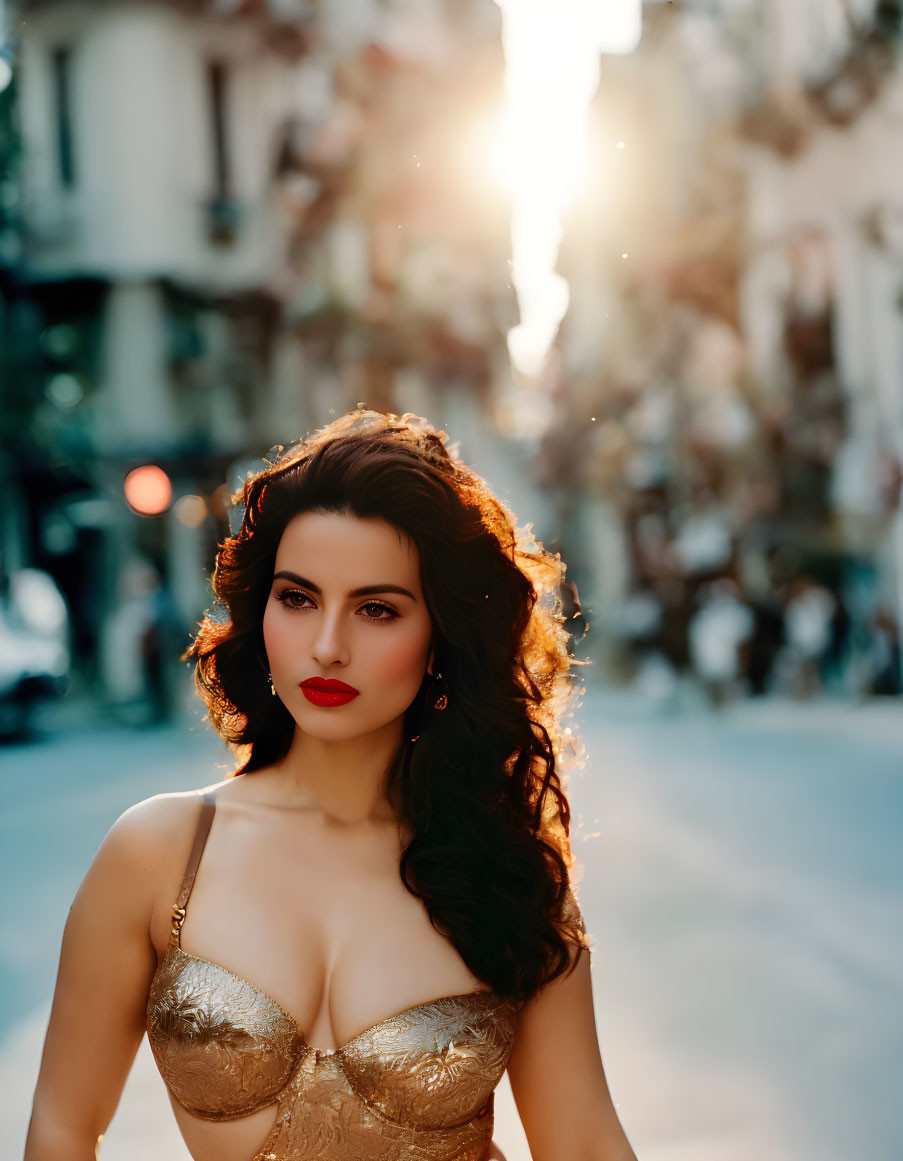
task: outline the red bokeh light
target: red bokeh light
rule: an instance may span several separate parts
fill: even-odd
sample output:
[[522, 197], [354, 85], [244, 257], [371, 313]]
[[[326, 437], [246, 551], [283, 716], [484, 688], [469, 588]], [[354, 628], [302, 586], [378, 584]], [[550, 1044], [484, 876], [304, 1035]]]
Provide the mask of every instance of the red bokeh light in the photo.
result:
[[160, 515], [169, 507], [172, 497], [172, 484], [166, 472], [156, 465], [144, 465], [133, 469], [127, 474], [123, 486], [124, 496], [131, 509], [140, 515], [151, 516]]

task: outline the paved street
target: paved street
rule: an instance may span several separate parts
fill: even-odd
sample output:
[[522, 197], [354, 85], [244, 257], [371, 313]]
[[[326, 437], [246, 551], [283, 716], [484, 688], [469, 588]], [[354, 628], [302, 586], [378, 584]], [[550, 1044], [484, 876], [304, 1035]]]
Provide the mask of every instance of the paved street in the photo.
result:
[[[579, 896], [591, 935], [597, 1024], [609, 1082], [625, 1128], [641, 1161], [901, 1161], [903, 1112], [898, 1097], [903, 1078], [903, 931], [903, 707], [891, 702], [866, 706], [747, 704], [716, 715], [700, 707], [678, 716], [654, 711], [627, 697], [592, 694], [578, 715], [587, 745], [586, 766], [571, 782], [574, 846], [586, 870]], [[84, 731], [0, 751], [0, 864], [4, 883], [0, 951], [0, 1134], [4, 1158], [21, 1154], [67, 908], [87, 864], [109, 825], [127, 805], [158, 791], [191, 788], [224, 776], [228, 754], [201, 724], [132, 731]], [[184, 1161], [187, 1157], [145, 1042], [102, 1150], [104, 1161]], [[506, 1080], [497, 1093], [497, 1139], [511, 1161], [529, 1159]]]

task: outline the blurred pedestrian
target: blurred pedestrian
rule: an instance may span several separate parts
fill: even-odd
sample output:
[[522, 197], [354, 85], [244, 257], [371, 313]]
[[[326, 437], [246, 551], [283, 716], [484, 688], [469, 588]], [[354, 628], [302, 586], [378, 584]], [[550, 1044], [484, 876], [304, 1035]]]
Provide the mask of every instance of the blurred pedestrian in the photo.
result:
[[803, 699], [811, 698], [821, 687], [819, 663], [826, 654], [832, 641], [832, 625], [838, 603], [831, 591], [807, 574], [801, 574], [792, 582], [784, 612], [786, 647], [788, 651], [793, 695]]
[[701, 587], [698, 596], [698, 608], [691, 618], [688, 631], [691, 660], [695, 674], [713, 703], [720, 706], [740, 693], [740, 648], [753, 634], [755, 620], [751, 608], [744, 599], [737, 583], [727, 578], [720, 578]]

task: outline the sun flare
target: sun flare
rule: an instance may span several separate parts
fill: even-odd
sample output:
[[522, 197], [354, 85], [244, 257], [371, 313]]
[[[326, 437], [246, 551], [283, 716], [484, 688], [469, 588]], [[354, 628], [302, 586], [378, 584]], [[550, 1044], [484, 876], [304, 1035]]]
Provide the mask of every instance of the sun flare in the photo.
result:
[[538, 376], [569, 304], [568, 283], [554, 271], [562, 236], [562, 215], [577, 192], [587, 163], [587, 114], [599, 81], [602, 53], [632, 53], [641, 36], [641, 0], [496, 0], [503, 14], [503, 44], [506, 64], [504, 112], [488, 132], [490, 172], [510, 190], [512, 197], [512, 272], [522, 320], [507, 336], [513, 368], [530, 377]]

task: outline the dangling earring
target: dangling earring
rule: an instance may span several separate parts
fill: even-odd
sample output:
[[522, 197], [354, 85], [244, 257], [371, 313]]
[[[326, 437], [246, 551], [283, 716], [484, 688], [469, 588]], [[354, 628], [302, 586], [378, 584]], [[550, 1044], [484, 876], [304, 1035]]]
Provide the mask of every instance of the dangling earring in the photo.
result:
[[277, 696], [273, 681], [271, 674], [268, 674], [268, 681], [270, 692], [273, 697]]
[[[439, 685], [445, 681], [441, 673], [434, 674], [426, 674], [433, 679], [424, 696], [424, 704], [426, 709], [445, 710], [448, 705], [448, 698], [444, 689]], [[408, 739], [409, 744], [414, 744], [420, 739], [420, 733]]]
[[444, 679], [442, 673], [437, 673], [426, 694], [426, 700], [427, 706], [440, 711], [446, 709], [448, 702], [448, 698], [444, 686]]

